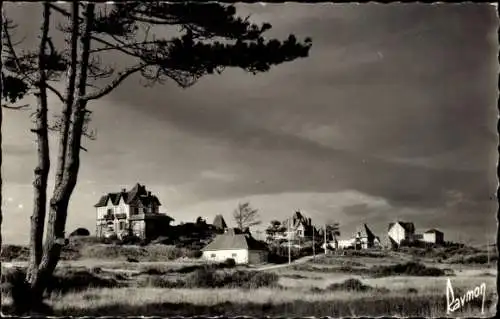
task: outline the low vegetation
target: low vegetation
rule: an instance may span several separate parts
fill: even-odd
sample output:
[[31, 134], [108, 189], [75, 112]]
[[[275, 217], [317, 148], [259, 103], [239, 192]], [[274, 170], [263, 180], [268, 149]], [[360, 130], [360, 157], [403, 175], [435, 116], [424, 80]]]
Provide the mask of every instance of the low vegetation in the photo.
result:
[[365, 292], [372, 291], [378, 293], [388, 293], [390, 290], [386, 288], [375, 288], [371, 286], [362, 283], [360, 280], [356, 279], [348, 279], [341, 283], [334, 283], [330, 285], [326, 288], [326, 290], [333, 291], [338, 291], [361, 292]]
[[369, 271], [372, 276], [377, 277], [383, 277], [404, 275], [409, 276], [425, 276], [430, 277], [443, 276], [447, 275], [443, 269], [432, 267], [428, 267], [422, 264], [414, 262], [409, 262], [404, 264], [373, 266]]
[[[52, 282], [47, 292], [46, 315], [64, 316], [123, 315], [174, 316], [178, 315], [189, 316], [211, 315], [232, 316], [242, 315], [261, 316], [285, 315], [302, 316], [441, 316], [445, 314], [446, 301], [443, 295], [445, 278], [438, 278], [449, 274], [443, 266], [436, 268], [423, 263], [426, 258], [400, 251], [395, 253], [384, 251], [351, 251], [341, 256], [319, 255], [312, 261], [265, 271], [255, 271], [249, 267], [238, 265], [231, 258], [222, 263], [209, 264], [194, 260], [174, 261], [178, 258], [194, 256], [197, 251], [172, 245], [152, 244], [146, 246], [105, 244], [92, 237], [72, 237], [64, 253], [67, 259], [74, 258], [81, 261], [63, 263], [57, 268]], [[24, 276], [24, 269], [8, 268], [3, 271], [2, 281], [3, 311], [8, 314], [14, 308], [23, 309], [27, 291], [19, 283]], [[488, 292], [486, 307], [492, 306], [497, 300], [494, 294], [495, 276], [485, 270], [472, 267], [473, 272], [457, 272], [456, 289], [457, 294], [477, 282], [487, 282]], [[448, 249], [450, 253], [465, 252], [470, 253], [456, 262], [471, 263], [481, 263], [483, 252], [461, 247]], [[26, 252], [22, 246], [8, 246], [2, 253], [2, 260], [21, 259]], [[475, 301], [467, 305], [459, 315], [470, 316], [476, 315], [480, 305]], [[419, 276], [423, 279], [415, 282], [414, 276]], [[388, 258], [380, 258], [385, 253]]]

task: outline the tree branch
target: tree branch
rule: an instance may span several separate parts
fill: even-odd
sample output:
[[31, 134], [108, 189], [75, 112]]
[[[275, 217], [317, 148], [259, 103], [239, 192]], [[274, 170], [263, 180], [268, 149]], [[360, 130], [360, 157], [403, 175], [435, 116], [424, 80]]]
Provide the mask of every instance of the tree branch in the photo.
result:
[[118, 74], [116, 78], [110, 83], [106, 86], [100, 90], [93, 93], [88, 94], [83, 97], [82, 100], [87, 101], [91, 100], [98, 99], [108, 94], [119, 85], [123, 81], [132, 74], [144, 69], [148, 64], [142, 63], [135, 66], [126, 69]]
[[[29, 77], [27, 73], [23, 71], [19, 58], [16, 53], [12, 40], [8, 31], [8, 22], [7, 18], [4, 13], [2, 13], [3, 23], [3, 27], [4, 35], [7, 43], [7, 48], [12, 57], [16, 68], [20, 75], [22, 80], [28, 80], [31, 84], [35, 84], [36, 82], [35, 80]], [[55, 94], [60, 100], [63, 104], [65, 100], [60, 92], [56, 89], [47, 83], [45, 83], [46, 88]], [[51, 52], [55, 52], [53, 44], [50, 38], [46, 37], [48, 38], [44, 41], [44, 45], [49, 45]]]
[[46, 88], [56, 95], [62, 103], [65, 103], [65, 100], [62, 94], [56, 89], [50, 85], [48, 84], [46, 84]]
[[19, 59], [14, 48], [14, 46], [8, 30], [9, 26], [8, 25], [8, 18], [6, 17], [4, 12], [2, 12], [2, 17], [3, 23], [2, 21], [3, 26], [2, 31], [3, 31], [7, 46], [7, 48], [10, 54], [16, 68], [20, 75], [22, 80], [27, 79], [31, 82], [34, 82], [24, 71], [21, 66], [20, 60]]
[[2, 105], [3, 108], [8, 109], [15, 110], [19, 110], [27, 108], [29, 108], [29, 104], [23, 104], [25, 105], [16, 106], [6, 105]]
[[[100, 38], [94, 35], [90, 35], [91, 39], [96, 41], [102, 44], [107, 45], [109, 50], [115, 49], [129, 55], [137, 57], [137, 54], [134, 53], [126, 50], [123, 48]], [[51, 8], [58, 12], [67, 17], [71, 17], [70, 13], [54, 4], [50, 4]], [[91, 50], [88, 52], [92, 53], [95, 52], [99, 52], [97, 48], [96, 50]], [[79, 22], [83, 21], [83, 18], [80, 17], [78, 18]], [[99, 51], [103, 51], [105, 50], [101, 50]]]

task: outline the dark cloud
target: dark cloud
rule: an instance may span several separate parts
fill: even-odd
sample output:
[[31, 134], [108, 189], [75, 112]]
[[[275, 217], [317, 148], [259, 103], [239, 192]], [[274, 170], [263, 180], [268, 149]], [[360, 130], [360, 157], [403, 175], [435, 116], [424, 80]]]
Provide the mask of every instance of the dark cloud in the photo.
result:
[[[100, 193], [141, 181], [169, 193], [161, 198], [167, 207], [174, 202], [180, 206], [254, 196], [276, 196], [277, 200], [286, 194], [300, 194], [356, 192], [386, 201], [387, 205], [378, 209], [363, 203], [347, 204], [340, 212], [358, 216], [357, 220], [348, 220], [352, 225], [364, 217], [380, 224], [376, 226], [385, 232], [384, 216], [410, 218], [428, 226], [450, 219], [450, 231], [464, 223], [475, 229], [491, 224], [495, 208], [489, 197], [497, 188], [495, 169], [497, 161], [496, 111], [498, 71], [496, 30], [498, 22], [494, 7], [487, 4], [429, 5], [422, 4], [306, 5], [293, 4], [264, 6], [238, 4], [239, 14], [251, 16], [256, 22], [270, 22], [274, 25], [268, 36], [282, 38], [293, 32], [300, 38], [311, 36], [314, 42], [310, 57], [278, 66], [267, 73], [254, 76], [238, 70], [227, 70], [223, 75], [204, 78], [191, 88], [183, 90], [172, 83], [151, 88], [143, 88], [138, 77], [130, 78], [112, 94], [90, 106], [94, 112], [93, 126], [98, 130], [98, 140], [85, 143], [90, 152], [82, 155], [81, 181], [96, 181], [91, 185], [82, 185], [75, 193], [75, 210]], [[25, 157], [26, 138], [20, 146], [10, 141], [5, 153], [13, 181], [30, 183], [31, 171], [25, 172], [26, 162], [15, 162], [14, 158]], [[23, 4], [21, 9], [8, 8], [19, 17], [31, 17], [22, 27], [36, 32], [39, 6]], [[328, 215], [326, 204], [303, 200], [304, 207]], [[103, 60], [121, 66], [131, 62], [121, 55], [106, 56]]]

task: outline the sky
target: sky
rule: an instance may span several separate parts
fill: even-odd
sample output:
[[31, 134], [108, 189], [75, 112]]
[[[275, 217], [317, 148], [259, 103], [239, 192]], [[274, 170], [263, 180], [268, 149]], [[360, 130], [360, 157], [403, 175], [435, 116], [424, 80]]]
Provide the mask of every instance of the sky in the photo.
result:
[[[273, 219], [281, 220], [300, 210], [318, 226], [331, 221], [340, 222], [341, 238], [347, 238], [366, 222], [378, 236], [386, 237], [388, 223], [396, 220], [413, 221], [418, 231], [437, 228], [445, 232], [445, 239], [481, 243], [496, 240], [497, 143], [498, 20], [495, 7], [487, 4], [321, 4], [313, 5], [288, 3], [262, 6], [258, 4], [237, 5], [238, 13], [258, 23], [269, 22], [274, 26], [266, 35], [284, 40], [291, 32], [301, 39], [311, 36], [313, 43], [309, 57], [280, 65], [263, 74], [252, 75], [236, 69], [228, 69], [221, 75], [207, 76], [188, 89], [181, 89], [173, 81], [153, 87], [144, 87], [139, 75], [128, 79], [113, 93], [88, 105], [93, 112], [91, 128], [96, 130], [96, 140], [85, 140], [78, 183], [71, 200], [66, 230], [71, 233], [77, 226], [95, 230], [95, 204], [101, 195], [131, 187], [138, 181], [158, 196], [162, 204], [161, 211], [173, 217], [176, 223], [194, 221], [199, 215], [211, 222], [216, 214], [222, 214], [229, 225], [233, 225], [232, 212], [239, 202], [248, 202], [260, 212], [263, 229]], [[3, 132], [4, 218], [2, 229], [4, 243], [23, 244], [27, 242], [33, 198], [32, 183], [36, 155], [29, 111], [5, 111]], [[40, 3], [7, 5], [7, 12], [19, 25], [15, 38], [25, 38], [23, 46], [35, 46], [40, 18]], [[102, 58], [117, 67], [126, 66], [129, 60], [119, 54]], [[55, 167], [56, 136], [51, 136], [52, 166]], [[56, 112], [60, 106], [51, 96], [51, 111]], [[34, 105], [33, 97], [27, 97], [25, 102]], [[57, 46], [63, 38], [54, 37]]]

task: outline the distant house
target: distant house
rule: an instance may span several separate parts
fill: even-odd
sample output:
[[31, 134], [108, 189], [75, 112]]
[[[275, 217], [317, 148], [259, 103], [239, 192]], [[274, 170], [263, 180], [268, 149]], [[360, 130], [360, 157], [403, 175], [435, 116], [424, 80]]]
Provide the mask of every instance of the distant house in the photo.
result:
[[357, 232], [355, 238], [354, 237], [355, 248], [358, 249], [366, 249], [380, 247], [381, 243], [379, 237], [375, 236], [374, 234], [367, 225], [368, 224], [364, 224], [363, 229]]
[[374, 234], [366, 224], [364, 224], [362, 229], [356, 232], [355, 235], [348, 239], [340, 239], [337, 243], [338, 249], [364, 249], [380, 247], [381, 243], [379, 237], [375, 236]]
[[220, 262], [230, 258], [234, 259], [237, 264], [259, 264], [267, 261], [269, 251], [266, 245], [256, 240], [249, 234], [238, 233], [233, 229], [229, 229], [223, 234], [217, 235], [214, 240], [202, 249], [202, 259]]
[[157, 197], [146, 190], [146, 187], [138, 183], [129, 191], [123, 188], [121, 192], [104, 194], [94, 206], [96, 209], [96, 235], [99, 237], [105, 237], [115, 235], [120, 238], [129, 234], [134, 235], [143, 239], [153, 239], [159, 236], [170, 223], [173, 219], [167, 215], [158, 213], [161, 205]]
[[225, 232], [227, 229], [228, 228], [226, 223], [222, 215], [218, 214], [219, 215], [216, 215], [212, 224], [218, 232]]
[[[347, 239], [340, 239], [338, 240], [336, 246], [337, 244], [338, 249], [350, 249], [350, 248], [354, 249], [356, 244], [356, 239], [354, 238], [351, 238]], [[333, 244], [332, 247], [335, 247], [335, 244]]]
[[430, 229], [423, 233], [423, 241], [427, 243], [437, 244], [440, 245], [444, 243], [444, 233], [436, 229]]
[[301, 212], [297, 211], [292, 217], [287, 219], [282, 222], [282, 226], [287, 229], [283, 237], [288, 238], [289, 235], [293, 239], [299, 239], [307, 237], [307, 238], [312, 237], [313, 231], [317, 233], [312, 223], [311, 218], [307, 218], [303, 216]]
[[402, 244], [403, 241], [411, 241], [414, 239], [415, 231], [415, 225], [411, 222], [407, 222], [397, 221], [389, 224], [388, 231], [388, 237], [392, 245], [398, 247]]

